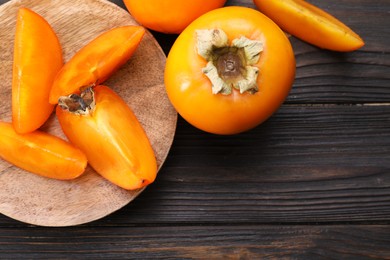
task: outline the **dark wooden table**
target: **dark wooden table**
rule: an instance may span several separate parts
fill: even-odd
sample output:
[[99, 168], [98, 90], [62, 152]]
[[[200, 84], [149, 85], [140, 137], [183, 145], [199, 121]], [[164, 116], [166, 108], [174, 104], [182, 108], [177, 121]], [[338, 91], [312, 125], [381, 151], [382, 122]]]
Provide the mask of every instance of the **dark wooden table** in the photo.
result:
[[[198, 131], [179, 117], [176, 136], [168, 158], [155, 183], [149, 187], [134, 201], [120, 210], [100, 220], [79, 226], [60, 228], [31, 226], [0, 215], [0, 259], [46, 258], [146, 258], [257, 259], [261, 258], [314, 259], [390, 259], [390, 0], [309, 0], [328, 11], [353, 28], [367, 43], [362, 49], [351, 53], [337, 53], [318, 49], [292, 37], [291, 41], [296, 54], [297, 72], [293, 88], [286, 102], [272, 118], [252, 131], [233, 136], [217, 136]], [[176, 37], [152, 32], [167, 54]], [[250, 0], [230, 0], [227, 4], [255, 7]], [[112, 1], [123, 7], [122, 1]]]

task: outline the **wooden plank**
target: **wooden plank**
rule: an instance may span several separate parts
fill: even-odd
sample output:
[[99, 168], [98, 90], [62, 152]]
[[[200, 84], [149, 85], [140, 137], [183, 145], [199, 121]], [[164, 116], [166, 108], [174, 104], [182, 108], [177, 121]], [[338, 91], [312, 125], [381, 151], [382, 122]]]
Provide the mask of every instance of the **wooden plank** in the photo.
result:
[[204, 133], [192, 127], [181, 119], [178, 124], [175, 140], [169, 155], [169, 160], [165, 165], [175, 167], [213, 167], [226, 165], [239, 167], [243, 166], [271, 167], [275, 165], [291, 167], [292, 166], [347, 166], [375, 166], [390, 167], [390, 106], [360, 106], [338, 105], [317, 106], [309, 105], [284, 105], [270, 119], [258, 127], [248, 132], [232, 136], [220, 136]]
[[332, 106], [326, 107], [306, 106], [285, 106], [273, 117], [263, 125], [249, 132], [236, 136], [218, 136], [202, 133], [180, 120], [176, 139], [167, 161], [156, 183], [150, 187], [135, 201], [113, 217], [117, 222], [126, 223], [267, 223], [359, 222], [390, 221], [390, 106]]
[[[390, 190], [388, 172], [382, 169], [325, 169], [321, 168], [305, 169], [293, 168], [288, 172], [284, 169], [256, 169], [250, 168], [241, 173], [238, 167], [234, 173], [231, 169], [199, 169], [195, 170], [185, 169], [180, 173], [169, 173], [171, 182], [163, 180], [117, 214], [110, 219], [118, 223], [195, 223], [199, 224], [210, 223], [270, 223], [327, 223], [331, 222], [354, 223], [379, 221], [388, 223], [390, 215]], [[101, 224], [107, 224], [104, 220]], [[204, 176], [213, 176], [208, 178]]]
[[75, 228], [59, 229], [30, 228], [22, 230], [4, 228], [0, 234], [0, 259], [23, 259], [27, 258], [52, 259], [72, 259], [76, 258], [91, 259], [116, 259], [120, 258], [133, 259], [155, 259], [159, 258], [192, 259], [292, 259], [389, 259], [390, 230], [388, 226], [378, 225], [370, 225], [352, 226], [346, 225], [334, 226], [330, 225], [320, 226], [258, 226], [245, 225], [241, 226], [181, 226], [153, 227], [89, 228], [79, 229]]
[[370, 43], [361, 50], [350, 53], [339, 53], [321, 50], [302, 42], [295, 38], [291, 38], [296, 58], [297, 67], [296, 76], [292, 90], [287, 100], [288, 103], [350, 103], [354, 104], [359, 103], [390, 103], [390, 51], [370, 50]]
[[[167, 160], [156, 182], [145, 190], [134, 202], [106, 219], [99, 221], [99, 225], [114, 223], [130, 224], [139, 223], [268, 223], [358, 222], [390, 221], [390, 106], [302, 106], [286, 105], [265, 123], [252, 131], [234, 136], [217, 136], [201, 132], [180, 119], [174, 143]], [[4, 217], [0, 217], [0, 225], [5, 226], [11, 222]]]

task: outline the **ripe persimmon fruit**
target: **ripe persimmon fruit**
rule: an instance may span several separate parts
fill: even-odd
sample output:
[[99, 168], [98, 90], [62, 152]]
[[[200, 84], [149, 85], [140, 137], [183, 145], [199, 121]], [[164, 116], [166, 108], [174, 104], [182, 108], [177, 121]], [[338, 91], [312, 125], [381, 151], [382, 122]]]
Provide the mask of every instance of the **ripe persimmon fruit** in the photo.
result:
[[251, 8], [233, 6], [216, 9], [201, 16], [189, 25], [179, 36], [168, 54], [165, 71], [165, 85], [169, 99], [180, 115], [192, 125], [204, 131], [217, 134], [236, 134], [255, 127], [270, 117], [282, 104], [290, 91], [295, 75], [295, 59], [291, 44], [283, 31], [270, 19], [258, 11]]

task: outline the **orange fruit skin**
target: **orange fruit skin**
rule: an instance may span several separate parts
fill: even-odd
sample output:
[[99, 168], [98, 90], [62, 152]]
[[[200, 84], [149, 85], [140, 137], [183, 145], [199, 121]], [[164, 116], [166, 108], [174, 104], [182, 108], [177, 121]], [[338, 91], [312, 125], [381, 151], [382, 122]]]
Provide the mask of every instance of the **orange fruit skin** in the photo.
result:
[[13, 77], [12, 86], [12, 122], [16, 132], [21, 133], [28, 133], [34, 131], [44, 124], [53, 111], [54, 107], [49, 101], [49, 94], [55, 76], [63, 65], [62, 48], [56, 34], [46, 20], [38, 14], [26, 8], [22, 8], [18, 10], [14, 47]]
[[16, 133], [11, 123], [0, 122], [0, 157], [20, 168], [38, 175], [50, 178], [62, 180], [68, 180], [76, 178], [84, 172], [87, 165], [87, 159], [83, 152], [73, 146], [69, 143], [57, 137], [38, 130], [25, 134], [20, 134]]
[[[289, 93], [295, 77], [295, 59], [292, 47], [284, 32], [270, 19], [258, 11], [251, 8], [235, 6], [228, 6], [211, 11], [201, 16], [191, 23], [179, 36], [172, 47], [167, 58], [164, 76], [165, 87], [170, 101], [180, 115], [188, 122], [199, 129], [211, 133], [225, 135], [237, 134], [254, 128], [269, 118], [281, 105]], [[243, 35], [252, 40], [259, 40], [265, 45], [257, 64], [252, 65], [257, 67], [260, 72], [256, 82], [260, 90], [254, 94], [242, 93], [234, 89], [230, 95], [212, 94], [212, 82], [201, 72], [208, 62], [197, 53], [197, 46], [196, 29], [213, 29], [215, 28], [223, 30], [227, 35], [229, 43]]]
[[60, 124], [65, 134], [72, 144], [73, 144], [85, 153], [88, 159], [89, 164], [102, 176], [111, 182], [125, 189], [130, 190], [138, 189], [146, 186], [155, 180], [157, 173], [157, 163], [153, 149], [143, 128], [133, 112], [124, 100], [111, 89], [103, 85], [99, 85], [94, 88], [96, 107], [87, 115], [80, 115], [64, 110], [58, 105], [56, 109], [56, 114]]
[[364, 42], [359, 35], [346, 25], [336, 18], [323, 10], [303, 0], [253, 0], [253, 1], [260, 11], [269, 17], [285, 31], [302, 40], [318, 47], [334, 51], [346, 52], [356, 50], [364, 46]]
[[179, 0], [141, 0], [143, 1], [135, 0], [124, 0], [125, 6], [134, 18], [142, 25], [148, 28], [162, 33], [171, 34], [179, 34], [194, 20], [205, 13], [218, 8], [223, 7], [227, 0], [197, 0], [193, 1]]

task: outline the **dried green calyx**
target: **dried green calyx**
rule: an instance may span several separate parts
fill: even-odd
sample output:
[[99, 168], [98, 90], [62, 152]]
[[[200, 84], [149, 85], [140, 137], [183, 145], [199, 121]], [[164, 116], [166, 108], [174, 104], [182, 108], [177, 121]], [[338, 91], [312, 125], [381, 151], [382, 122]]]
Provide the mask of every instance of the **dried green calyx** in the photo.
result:
[[68, 96], [63, 96], [59, 98], [59, 100], [58, 105], [64, 110], [80, 115], [88, 115], [94, 109], [95, 105], [94, 92], [92, 88], [93, 87], [89, 87], [82, 91], [80, 95], [76, 94], [72, 94]]
[[210, 80], [212, 84], [212, 92], [215, 94], [219, 93], [227, 95], [231, 93], [233, 87], [243, 93], [245, 92], [254, 93], [258, 91], [257, 78], [259, 71], [257, 67], [253, 66], [259, 61], [260, 55], [263, 49], [263, 42], [256, 40], [251, 40], [243, 36], [233, 40], [231, 45], [229, 45], [228, 38], [225, 32], [220, 29], [213, 29], [209, 30], [197, 30], [197, 48], [198, 54], [208, 62], [202, 71]]

